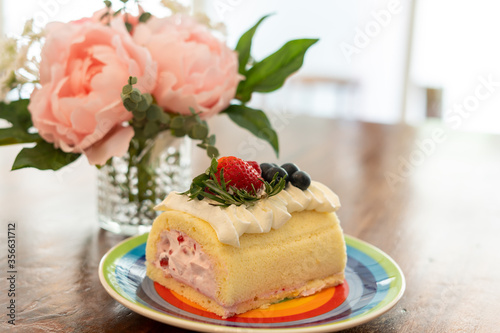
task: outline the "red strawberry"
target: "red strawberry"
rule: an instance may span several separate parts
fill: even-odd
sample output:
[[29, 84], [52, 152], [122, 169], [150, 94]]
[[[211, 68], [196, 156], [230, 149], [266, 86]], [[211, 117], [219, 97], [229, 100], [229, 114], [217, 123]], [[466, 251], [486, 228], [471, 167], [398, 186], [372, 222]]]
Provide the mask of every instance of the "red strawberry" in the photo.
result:
[[229, 186], [233, 186], [240, 190], [244, 190], [255, 194], [255, 191], [259, 191], [263, 184], [260, 179], [262, 175], [251, 165], [243, 160], [233, 156], [219, 158], [218, 163], [218, 167], [216, 175], [217, 180], [220, 182], [220, 172], [223, 168], [223, 174], [227, 189], [229, 191]]
[[161, 259], [160, 262], [161, 267], [167, 267], [169, 263], [169, 258], [167, 257], [165, 257]]
[[260, 176], [262, 172], [260, 167], [258, 163], [255, 161], [245, 161], [254, 168], [259, 174]]

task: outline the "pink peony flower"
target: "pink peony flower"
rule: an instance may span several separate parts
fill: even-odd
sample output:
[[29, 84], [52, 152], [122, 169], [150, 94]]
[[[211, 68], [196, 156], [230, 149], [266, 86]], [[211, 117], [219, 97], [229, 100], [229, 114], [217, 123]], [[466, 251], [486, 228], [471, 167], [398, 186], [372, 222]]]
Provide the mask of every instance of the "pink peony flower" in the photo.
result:
[[129, 76], [138, 76], [138, 88], [144, 93], [151, 92], [155, 85], [157, 72], [156, 63], [152, 61], [150, 53], [146, 49], [135, 44], [119, 18], [111, 21], [109, 26], [90, 20], [66, 23], [50, 23], [47, 27], [46, 42], [41, 52], [40, 77], [41, 87], [34, 91], [28, 108], [32, 115], [33, 122], [43, 139], [66, 152], [82, 153], [86, 155], [90, 164], [103, 165], [110, 157], [124, 155], [134, 134], [133, 130], [126, 122], [132, 118], [132, 114], [123, 107], [120, 95], [122, 88], [126, 83]]
[[238, 65], [237, 54], [212, 35], [208, 29], [188, 16], [174, 16], [161, 19], [153, 17], [145, 24], [139, 24], [135, 29], [133, 38], [138, 43], [147, 47], [153, 58], [158, 64], [158, 82], [153, 94], [158, 104], [166, 110], [186, 115], [190, 114], [189, 107], [193, 108], [205, 118], [213, 115], [225, 109], [234, 97], [238, 83], [243, 77], [238, 74]]

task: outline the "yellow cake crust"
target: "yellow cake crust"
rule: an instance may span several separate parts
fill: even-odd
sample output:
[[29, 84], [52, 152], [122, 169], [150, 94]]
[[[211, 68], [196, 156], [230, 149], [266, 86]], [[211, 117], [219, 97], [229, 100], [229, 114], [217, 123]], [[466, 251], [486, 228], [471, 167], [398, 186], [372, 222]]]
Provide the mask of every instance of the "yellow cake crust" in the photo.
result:
[[[151, 279], [180, 294], [210, 311], [225, 317], [270, 304], [288, 297], [295, 297], [308, 290], [318, 290], [343, 283], [346, 260], [346, 250], [341, 227], [335, 213], [321, 213], [313, 211], [292, 212], [292, 218], [279, 229], [260, 234], [243, 234], [240, 238], [240, 248], [220, 243], [215, 232], [208, 222], [183, 212], [168, 209], [156, 219], [151, 230], [146, 248], [147, 274]], [[214, 300], [164, 274], [163, 270], [151, 264], [156, 260], [157, 247], [161, 233], [166, 230], [176, 230], [184, 233], [195, 240], [209, 257], [213, 263], [217, 288]]]

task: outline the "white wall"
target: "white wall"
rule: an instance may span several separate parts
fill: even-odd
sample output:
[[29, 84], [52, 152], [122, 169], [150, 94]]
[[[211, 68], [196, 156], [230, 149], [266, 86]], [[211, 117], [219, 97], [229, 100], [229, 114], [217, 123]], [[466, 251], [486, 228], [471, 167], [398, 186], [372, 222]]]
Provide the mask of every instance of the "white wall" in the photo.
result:
[[4, 2], [4, 7], [5, 11], [4, 18], [5, 33], [20, 33], [23, 27], [23, 23], [27, 20], [33, 18], [37, 26], [43, 26], [50, 21], [67, 21], [74, 18], [91, 15], [94, 10], [102, 7], [103, 2], [100, 0], [86, 0], [85, 2], [77, 0], [29, 0], [15, 1], [9, 0]]

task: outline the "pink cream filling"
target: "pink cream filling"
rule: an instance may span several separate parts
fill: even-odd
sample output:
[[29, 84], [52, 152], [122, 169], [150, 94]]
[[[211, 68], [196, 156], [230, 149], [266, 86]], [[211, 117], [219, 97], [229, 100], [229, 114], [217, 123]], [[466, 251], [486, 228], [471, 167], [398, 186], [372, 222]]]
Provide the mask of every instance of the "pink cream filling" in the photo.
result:
[[[190, 237], [183, 233], [176, 230], [169, 230], [161, 233], [157, 249], [156, 258], [154, 265], [162, 270], [167, 277], [171, 277], [178, 281], [187, 285], [215, 301], [216, 285], [214, 267], [212, 262], [208, 255], [204, 253], [200, 245]], [[226, 310], [226, 316], [232, 316], [242, 302], [228, 307], [220, 303]], [[323, 289], [324, 285], [323, 286], [302, 291], [300, 296], [309, 296]], [[270, 293], [264, 293], [259, 297], [267, 298], [287, 290], [291, 290], [296, 288], [283, 288], [280, 290], [276, 290]]]
[[181, 232], [174, 230], [163, 231], [160, 236], [160, 240], [157, 249], [156, 259], [154, 265], [163, 270], [165, 276], [174, 278], [174, 279], [187, 285], [208, 297], [215, 299], [216, 287], [215, 275], [212, 261], [203, 251], [194, 239]]

